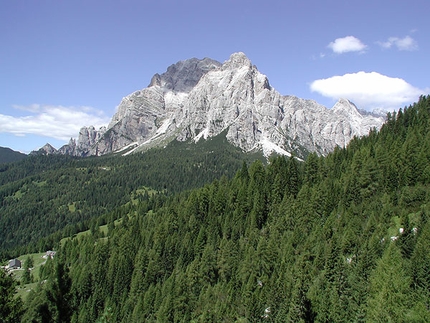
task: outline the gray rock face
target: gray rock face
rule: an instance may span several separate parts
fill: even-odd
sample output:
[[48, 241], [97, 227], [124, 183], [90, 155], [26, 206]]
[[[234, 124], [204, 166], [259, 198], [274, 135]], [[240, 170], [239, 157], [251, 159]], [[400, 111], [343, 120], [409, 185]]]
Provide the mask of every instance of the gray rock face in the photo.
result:
[[[94, 155], [99, 155], [97, 148], [98, 147], [98, 143], [102, 138], [106, 131], [106, 127], [101, 127], [98, 131], [92, 126], [88, 127], [84, 127], [80, 129], [78, 140], [78, 145], [76, 148], [76, 154], [81, 156]], [[96, 147], [96, 151], [93, 151], [93, 147]]]
[[57, 154], [58, 152], [53, 146], [48, 143], [46, 144], [38, 150], [34, 151], [31, 152], [30, 155], [44, 155]]
[[220, 63], [209, 58], [205, 58], [201, 60], [195, 58], [181, 61], [168, 67], [166, 72], [161, 75], [155, 74], [152, 79], [150, 85], [147, 87], [156, 86], [160, 86], [167, 90], [178, 92], [182, 92], [189, 93], [200, 80], [202, 76], [211, 70], [218, 69], [221, 65]]
[[82, 128], [72, 154], [81, 156], [100, 155], [121, 150], [125, 147], [133, 147], [138, 150], [159, 145], [176, 139], [182, 141], [192, 139], [196, 141], [215, 136], [226, 130], [228, 140], [245, 151], [263, 150], [266, 155], [275, 152], [288, 155], [293, 151], [300, 156], [305, 151], [315, 152], [325, 155], [337, 146], [344, 147], [355, 136], [366, 135], [372, 127], [379, 129], [384, 122], [384, 118], [360, 113], [352, 102], [344, 99], [339, 100], [331, 110], [311, 100], [306, 100], [291, 96], [283, 96], [271, 87], [266, 76], [260, 73], [247, 57], [242, 53], [235, 53], [223, 64], [207, 58], [200, 60], [194, 58], [171, 65], [165, 73], [154, 75], [148, 87], [123, 98], [107, 129]]
[[58, 148], [58, 152], [59, 154], [68, 155], [76, 155], [76, 140], [72, 138], [71, 138], [68, 144], [63, 146], [59, 149]]

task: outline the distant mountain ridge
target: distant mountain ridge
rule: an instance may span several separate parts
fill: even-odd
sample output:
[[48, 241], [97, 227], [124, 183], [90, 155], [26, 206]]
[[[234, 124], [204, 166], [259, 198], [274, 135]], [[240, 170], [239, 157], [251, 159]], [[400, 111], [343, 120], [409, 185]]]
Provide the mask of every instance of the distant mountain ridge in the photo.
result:
[[372, 127], [379, 129], [385, 118], [359, 112], [353, 103], [345, 99], [340, 99], [331, 110], [312, 100], [301, 99], [293, 96], [284, 96], [271, 87], [268, 78], [255, 67], [243, 52], [232, 54], [228, 60], [222, 64], [209, 58], [199, 59], [194, 58], [179, 62], [170, 66], [165, 73], [153, 75], [148, 87], [133, 93], [123, 98], [116, 112], [108, 126], [97, 130], [93, 127], [84, 127], [80, 130], [78, 140], [73, 139], [66, 145], [55, 151], [47, 147], [46, 153], [66, 154], [76, 156], [98, 156], [116, 152], [130, 153], [164, 145], [173, 140], [181, 141], [206, 139], [220, 134], [225, 131], [228, 141], [246, 152], [261, 151], [266, 155], [273, 153], [288, 155], [293, 153], [301, 157], [312, 151], [324, 156], [337, 146], [345, 147], [353, 137], [366, 135]]
[[0, 147], [0, 164], [5, 163], [13, 162], [21, 160], [27, 157], [27, 155], [23, 153], [16, 151], [6, 147]]

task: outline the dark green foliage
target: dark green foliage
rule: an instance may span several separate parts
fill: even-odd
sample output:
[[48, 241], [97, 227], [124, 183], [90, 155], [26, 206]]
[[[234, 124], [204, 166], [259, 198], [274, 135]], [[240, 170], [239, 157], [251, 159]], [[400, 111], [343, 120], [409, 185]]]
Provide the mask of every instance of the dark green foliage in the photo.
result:
[[[221, 136], [195, 144], [174, 142], [164, 149], [158, 149], [127, 156], [109, 156], [94, 158], [73, 158], [66, 156], [30, 156], [21, 162], [0, 166], [0, 237], [0, 259], [10, 258], [15, 254], [48, 250], [53, 248], [55, 243], [64, 236], [71, 236], [76, 233], [102, 224], [89, 220], [110, 212], [115, 213], [117, 208], [130, 201], [130, 197], [143, 201], [149, 197], [135, 192], [143, 187], [169, 194], [201, 186], [223, 176], [232, 177], [241, 166], [244, 158], [256, 158], [249, 156], [227, 143], [225, 137]], [[18, 245], [22, 248], [13, 252]], [[115, 219], [117, 215], [111, 214]]]
[[367, 318], [369, 322], [409, 322], [408, 318], [413, 304], [412, 297], [412, 291], [410, 288], [410, 275], [406, 274], [404, 261], [400, 251], [392, 242], [386, 249], [382, 258], [377, 263], [376, 267], [371, 274], [370, 281], [369, 296], [367, 302]]
[[0, 167], [5, 167], [5, 165], [1, 165], [1, 164], [14, 162], [19, 161], [26, 158], [27, 156], [28, 155], [15, 151], [11, 150], [13, 149], [2, 147], [0, 147]]
[[33, 279], [31, 272], [31, 268], [32, 269], [34, 265], [34, 261], [32, 257], [30, 256], [28, 256], [25, 260], [23, 269], [24, 271], [23, 275], [21, 279], [21, 280], [23, 284], [27, 284], [32, 283]]
[[32, 291], [26, 302], [27, 306], [26, 311], [21, 322], [65, 323], [70, 322], [74, 309], [71, 297], [71, 280], [69, 276], [68, 268], [59, 260], [55, 265], [55, 269], [51, 276], [49, 281], [45, 282], [42, 289], [40, 286], [36, 291]]
[[0, 268], [0, 323], [19, 322], [23, 312], [22, 306], [22, 302], [20, 298], [15, 297], [16, 290], [15, 290], [17, 283], [12, 277], [4, 271], [4, 269]]
[[95, 233], [70, 240], [59, 249], [53, 263], [63, 264], [64, 288], [60, 288], [58, 270], [45, 270], [49, 284], [34, 293], [27, 305], [27, 314], [47, 309], [59, 317], [60, 309], [70, 317], [71, 322], [103, 321], [128, 322], [428, 322], [430, 318], [430, 259], [428, 255], [430, 236], [430, 178], [425, 174], [430, 155], [426, 138], [430, 136], [430, 97], [422, 97], [418, 103], [391, 116], [379, 132], [373, 131], [367, 137], [354, 139], [346, 149], [339, 148], [324, 158], [311, 154], [303, 164], [292, 158], [276, 157], [266, 166], [258, 161], [248, 166], [245, 162], [233, 178], [222, 177], [199, 188], [167, 196], [154, 195], [115, 209], [111, 219], [122, 219], [111, 226], [106, 238]]

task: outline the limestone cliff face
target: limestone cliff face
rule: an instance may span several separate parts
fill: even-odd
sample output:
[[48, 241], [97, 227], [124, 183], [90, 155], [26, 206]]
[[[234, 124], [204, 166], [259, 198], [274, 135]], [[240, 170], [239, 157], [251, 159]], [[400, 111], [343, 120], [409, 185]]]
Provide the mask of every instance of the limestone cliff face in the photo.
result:
[[[96, 141], [93, 140], [94, 136], [90, 136], [79, 138], [79, 151], [88, 151], [90, 155], [101, 155], [119, 150], [135, 142], [137, 146], [141, 144], [157, 135], [163, 123], [167, 120], [179, 109], [189, 93], [195, 86], [203, 75], [211, 70], [219, 68], [221, 64], [211, 59], [207, 58], [200, 60], [193, 58], [193, 59], [182, 61], [170, 66], [165, 73], [154, 75], [148, 87], [133, 93], [123, 98], [116, 112], [103, 135]], [[89, 143], [84, 145], [82, 148], [80, 142]]]
[[382, 117], [361, 114], [350, 100], [340, 99], [331, 110], [314, 101], [301, 99], [293, 96], [283, 96], [271, 87], [267, 77], [260, 72], [243, 53], [235, 53], [223, 64], [207, 58], [202, 60], [194, 59], [179, 62], [169, 67], [165, 73], [154, 75], [148, 87], [123, 98], [108, 127], [97, 131], [92, 127], [82, 129], [72, 154], [84, 156], [93, 155], [102, 155], [129, 147], [138, 150], [163, 144], [172, 140], [199, 140], [208, 138], [226, 131], [228, 140], [245, 151], [263, 150], [267, 155], [274, 151], [287, 155], [293, 151], [298, 154], [308, 151], [326, 154], [338, 146], [345, 147], [353, 137], [367, 134], [371, 128], [379, 129], [384, 121]]

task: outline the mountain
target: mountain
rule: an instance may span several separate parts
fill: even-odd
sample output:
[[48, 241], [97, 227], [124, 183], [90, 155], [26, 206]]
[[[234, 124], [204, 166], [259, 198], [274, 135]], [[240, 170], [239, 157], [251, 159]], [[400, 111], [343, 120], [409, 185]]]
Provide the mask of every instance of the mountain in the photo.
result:
[[5, 147], [0, 147], [0, 164], [5, 163], [7, 163], [21, 160], [27, 157], [27, 155], [17, 151], [15, 151], [9, 148]]
[[[418, 103], [387, 116], [387, 121], [379, 131], [372, 131], [362, 138], [354, 138], [347, 148], [335, 150], [323, 158], [311, 153], [304, 162], [278, 155], [265, 165], [260, 160], [242, 167], [233, 178], [223, 177], [199, 188], [168, 197], [139, 190], [134, 192], [131, 201], [92, 221], [88, 230], [64, 239], [57, 245], [55, 257], [38, 270], [32, 270], [34, 285], [21, 285], [20, 291], [33, 290], [25, 301], [23, 322], [43, 322], [46, 317], [53, 317], [55, 322], [365, 322], [430, 322], [430, 252], [430, 120], [430, 96], [421, 98]], [[145, 154], [81, 159], [52, 156], [44, 159], [72, 159], [76, 165], [70, 165], [86, 185], [91, 184], [109, 194], [116, 188], [107, 181], [104, 168], [92, 168], [100, 174], [94, 178], [83, 166], [90, 161], [100, 163], [108, 159], [124, 162], [133, 158], [141, 164], [135, 171], [144, 170], [144, 160], [154, 149]], [[14, 193], [8, 200], [31, 194], [36, 187], [50, 184], [27, 180], [20, 194]], [[94, 198], [92, 191], [67, 189], [69, 194], [80, 193], [86, 198]], [[136, 173], [127, 171], [123, 183], [141, 179]], [[211, 139], [194, 145], [172, 142], [171, 145], [194, 147], [209, 143]], [[59, 208], [49, 207], [57, 220]], [[26, 215], [21, 202], [15, 210]], [[346, 117], [355, 110], [341, 110]], [[18, 230], [5, 229], [5, 236]], [[76, 176], [69, 176], [70, 182], [76, 184]], [[38, 197], [38, 208], [46, 206]], [[25, 229], [34, 226], [32, 222], [26, 222]], [[23, 277], [24, 269], [14, 277]], [[161, 153], [171, 153], [167, 147]]]
[[243, 53], [233, 53], [228, 60], [222, 64], [209, 58], [199, 59], [194, 58], [171, 65], [163, 75], [155, 74], [147, 87], [123, 98], [109, 125], [98, 130], [93, 127], [83, 127], [80, 131], [78, 141], [71, 140], [69, 144], [62, 147], [57, 153], [79, 156], [103, 155], [114, 152], [128, 153], [164, 145], [173, 140], [181, 141], [206, 139], [226, 132], [227, 140], [245, 152], [263, 151], [266, 156], [274, 152], [286, 155], [293, 153], [301, 157], [312, 151], [324, 156], [337, 146], [344, 147], [353, 137], [366, 135], [372, 128], [380, 128], [384, 121], [383, 117], [360, 113], [353, 103], [344, 99], [339, 100], [331, 110], [312, 100], [307, 100], [291, 96], [283, 96], [271, 86], [267, 77], [259, 71]]
[[53, 146], [48, 143], [46, 144], [38, 150], [34, 151], [31, 152], [30, 155], [48, 155], [57, 154], [59, 151], [53, 147]]

